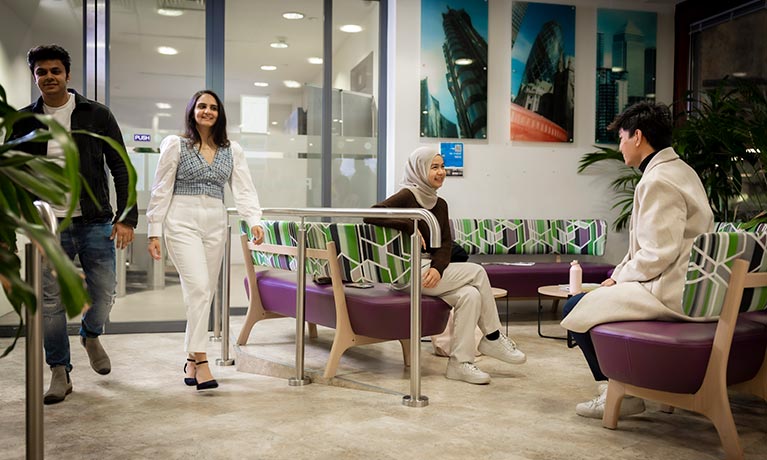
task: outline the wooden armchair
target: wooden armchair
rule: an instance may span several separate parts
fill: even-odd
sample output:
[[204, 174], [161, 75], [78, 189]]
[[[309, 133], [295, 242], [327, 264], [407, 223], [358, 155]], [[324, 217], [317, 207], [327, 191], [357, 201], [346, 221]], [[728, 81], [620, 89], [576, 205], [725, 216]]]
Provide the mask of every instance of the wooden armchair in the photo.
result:
[[605, 428], [616, 429], [622, 398], [629, 395], [660, 402], [671, 411], [677, 407], [703, 414], [713, 422], [720, 437], [727, 459], [743, 459], [743, 454], [728, 397], [728, 385], [764, 398], [767, 394], [767, 313], [767, 235], [740, 233], [712, 233], [699, 236], [693, 246], [684, 296], [684, 312], [693, 317], [719, 316], [718, 322], [684, 322], [638, 321], [603, 324], [592, 329], [591, 334], [602, 371], [609, 379], [603, 423]]

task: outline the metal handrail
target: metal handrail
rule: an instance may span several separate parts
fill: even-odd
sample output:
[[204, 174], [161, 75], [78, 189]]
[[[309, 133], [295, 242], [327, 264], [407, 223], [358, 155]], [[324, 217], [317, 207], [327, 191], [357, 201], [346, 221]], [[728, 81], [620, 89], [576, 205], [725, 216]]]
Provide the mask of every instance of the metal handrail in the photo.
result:
[[[403, 405], [411, 407], [423, 407], [428, 405], [428, 397], [420, 395], [420, 382], [421, 376], [420, 359], [421, 315], [421, 279], [420, 275], [421, 259], [421, 237], [418, 231], [417, 221], [422, 220], [427, 224], [430, 232], [430, 246], [435, 247], [441, 246], [441, 229], [435, 216], [427, 210], [418, 208], [263, 208], [263, 216], [287, 216], [300, 218], [297, 253], [296, 339], [296, 376], [288, 381], [291, 386], [298, 386], [310, 383], [309, 379], [304, 376], [304, 333], [305, 291], [306, 287], [305, 276], [306, 233], [305, 219], [309, 217], [323, 218], [328, 217], [345, 217], [362, 218], [369, 217], [391, 219], [411, 219], [413, 223], [413, 232], [411, 236], [411, 325], [410, 329], [411, 361], [410, 394], [403, 397]], [[228, 305], [229, 299], [224, 297], [222, 319], [228, 323], [229, 319]], [[222, 345], [228, 347], [228, 334], [224, 334]], [[237, 210], [229, 208], [228, 213], [235, 214]]]

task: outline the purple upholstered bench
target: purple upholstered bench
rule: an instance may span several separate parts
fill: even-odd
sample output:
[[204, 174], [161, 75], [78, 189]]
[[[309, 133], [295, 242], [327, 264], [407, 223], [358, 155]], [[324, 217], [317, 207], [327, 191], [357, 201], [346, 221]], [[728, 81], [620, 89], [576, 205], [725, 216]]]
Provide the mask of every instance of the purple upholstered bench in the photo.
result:
[[[383, 283], [374, 283], [374, 288], [362, 289], [344, 287], [344, 296], [352, 329], [357, 334], [379, 339], [398, 340], [410, 337], [410, 293], [393, 290]], [[283, 316], [295, 316], [296, 294], [296, 272], [277, 270], [267, 270], [256, 273], [261, 302], [265, 310], [277, 313]], [[336, 312], [332, 285], [318, 285], [308, 279], [306, 290], [306, 321], [336, 329]], [[423, 296], [421, 304], [422, 310], [422, 336], [436, 335], [444, 330], [450, 310], [449, 306], [439, 298]]]
[[[480, 256], [492, 286], [506, 290], [509, 298], [532, 298], [537, 296], [538, 287], [547, 285], [566, 284], [569, 278], [569, 260], [565, 262], [560, 261], [562, 255], [568, 255], [572, 259], [596, 256], [604, 256], [607, 228], [606, 221], [596, 219], [562, 219], [556, 220], [534, 219], [476, 219], [459, 218], [450, 220], [453, 239], [471, 256]], [[580, 260], [583, 271], [583, 282], [600, 283], [606, 279], [613, 265], [585, 260]], [[525, 256], [554, 255], [554, 261], [535, 262], [531, 265], [510, 265], [510, 256]]]
[[[704, 323], [647, 321], [632, 321], [602, 324], [593, 328], [590, 333], [596, 349], [600, 367], [604, 373], [612, 379], [646, 388], [677, 393], [693, 394], [700, 388], [710, 358], [717, 322]], [[767, 345], [767, 326], [746, 319], [746, 314], [741, 314], [737, 322], [728, 359], [727, 374], [727, 384], [736, 384], [752, 379], [762, 366]]]
[[[491, 264], [483, 264], [492, 286], [505, 289], [511, 298], [531, 298], [536, 296], [538, 287], [547, 285], [568, 284], [570, 263], [545, 262], [541, 263], [537, 262], [533, 265], [529, 266]], [[582, 265], [583, 274], [582, 281], [586, 283], [600, 283], [606, 279], [614, 266], [609, 264], [588, 263]]]
[[[408, 283], [410, 273], [409, 236], [392, 229], [386, 229], [365, 224], [309, 223], [307, 230], [307, 275], [305, 320], [310, 323], [309, 336], [316, 336], [316, 324], [335, 329], [333, 343], [323, 377], [330, 380], [335, 374], [342, 355], [349, 347], [397, 339], [402, 344], [404, 363], [409, 366], [410, 338], [410, 293], [397, 291], [389, 287], [391, 283]], [[248, 225], [241, 225], [241, 238], [247, 273], [246, 288], [249, 298], [249, 307], [237, 341], [238, 345], [246, 344], [252, 329], [259, 320], [280, 317], [295, 317], [297, 279], [295, 258], [297, 254], [297, 223], [285, 221], [263, 222], [266, 243], [258, 246], [251, 244]], [[437, 335], [445, 329], [451, 307], [439, 298], [422, 296], [421, 302], [422, 336]], [[368, 281], [374, 287], [367, 289], [347, 287], [344, 282]], [[312, 281], [313, 275], [329, 277], [330, 284], [317, 284]], [[257, 273], [255, 264], [269, 269]]]

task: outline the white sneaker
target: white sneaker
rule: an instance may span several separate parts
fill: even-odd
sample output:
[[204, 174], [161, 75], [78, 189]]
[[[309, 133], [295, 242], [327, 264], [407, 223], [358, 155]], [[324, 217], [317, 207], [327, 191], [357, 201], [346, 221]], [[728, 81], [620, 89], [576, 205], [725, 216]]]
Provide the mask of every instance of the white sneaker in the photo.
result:
[[490, 375], [481, 370], [472, 363], [466, 362], [459, 362], [449, 359], [446, 374], [446, 378], [455, 380], [459, 380], [474, 384], [489, 384], [491, 379]]
[[[588, 418], [603, 419], [608, 384], [600, 383], [599, 388], [600, 395], [591, 400], [576, 405], [576, 414]], [[621, 404], [619, 417], [623, 417], [638, 414], [644, 412], [645, 406], [643, 399], [631, 396], [624, 396]]]
[[496, 340], [489, 340], [485, 337], [482, 338], [478, 347], [479, 352], [483, 354], [511, 364], [521, 364], [526, 362], [526, 356], [522, 351], [518, 349], [515, 342], [503, 334], [500, 334], [500, 337]]

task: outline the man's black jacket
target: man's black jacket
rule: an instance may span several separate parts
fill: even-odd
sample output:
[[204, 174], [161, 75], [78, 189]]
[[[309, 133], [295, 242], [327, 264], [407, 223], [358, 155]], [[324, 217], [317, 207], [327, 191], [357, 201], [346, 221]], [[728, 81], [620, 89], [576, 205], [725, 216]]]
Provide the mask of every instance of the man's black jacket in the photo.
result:
[[[120, 216], [125, 208], [128, 194], [128, 170], [121, 157], [107, 143], [90, 136], [75, 133], [73, 137], [78, 148], [80, 157], [80, 172], [92, 190], [100, 205], [100, 210], [84, 190], [80, 198], [83, 222], [88, 223], [107, 222]], [[71, 117], [71, 130], [84, 130], [112, 138], [124, 147], [121, 131], [111, 111], [104, 105], [81, 96], [76, 91], [69, 89], [75, 98], [75, 107]], [[12, 138], [18, 138], [45, 126], [33, 118], [27, 118], [16, 123], [13, 128]], [[37, 142], [30, 142], [21, 145], [18, 149], [36, 155], [47, 155], [47, 143]], [[110, 202], [105, 162], [109, 169], [113, 178], [116, 192], [117, 212], [114, 214]], [[122, 223], [136, 227], [138, 218], [137, 207], [134, 205]], [[24, 108], [20, 111], [43, 114], [43, 101], [41, 96], [35, 103]]]

